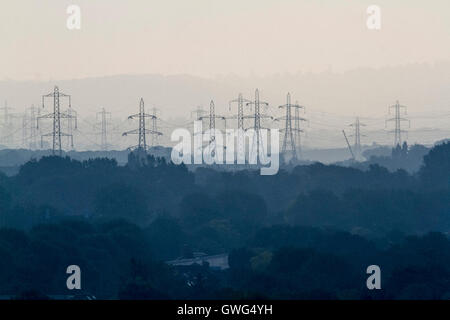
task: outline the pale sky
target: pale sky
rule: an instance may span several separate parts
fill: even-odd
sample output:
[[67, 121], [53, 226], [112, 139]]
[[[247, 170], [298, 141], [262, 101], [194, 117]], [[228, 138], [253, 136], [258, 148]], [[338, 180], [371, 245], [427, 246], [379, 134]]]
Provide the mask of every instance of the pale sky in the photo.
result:
[[[0, 8], [0, 79], [32, 80], [68, 79], [121, 74], [187, 74], [205, 77], [233, 74], [242, 76], [253, 75], [267, 75], [303, 72], [319, 72], [330, 69], [339, 72], [361, 67], [378, 67], [420, 63], [433, 63], [450, 60], [450, 1], [446, 0], [199, 0], [37, 0], [1, 0]], [[367, 7], [372, 4], [381, 6], [381, 31], [371, 31], [366, 28]], [[81, 7], [81, 30], [70, 31], [66, 28], [67, 8], [71, 3]]]

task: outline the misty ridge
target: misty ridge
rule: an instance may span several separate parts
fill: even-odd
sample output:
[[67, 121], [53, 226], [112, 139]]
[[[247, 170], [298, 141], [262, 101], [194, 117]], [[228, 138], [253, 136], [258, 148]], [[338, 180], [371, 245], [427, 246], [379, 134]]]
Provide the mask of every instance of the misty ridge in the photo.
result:
[[[243, 92], [245, 96], [252, 97], [255, 88], [260, 88], [263, 99], [275, 107], [284, 103], [286, 93], [290, 91], [299, 102], [309, 108], [337, 114], [368, 116], [385, 115], [387, 106], [398, 99], [408, 106], [410, 112], [424, 112], [430, 109], [443, 109], [450, 104], [450, 61], [432, 64], [413, 64], [375, 69], [361, 68], [341, 73], [332, 72], [285, 74], [243, 77], [231, 75], [218, 76], [210, 79], [187, 75], [119, 75], [70, 80], [57, 80], [60, 89], [69, 92], [74, 97], [73, 106], [80, 114], [93, 114], [103, 105], [118, 116], [124, 117], [136, 109], [137, 97], [143, 96], [149, 106], [157, 106], [168, 120], [172, 118], [188, 118], [192, 109], [199, 105], [207, 106], [212, 98], [222, 113], [228, 109], [229, 100], [236, 96], [238, 92]], [[8, 100], [10, 106], [18, 111], [32, 104], [40, 105], [39, 97], [53, 87], [56, 80], [44, 81], [17, 81], [5, 79], [0, 82], [0, 96]]]

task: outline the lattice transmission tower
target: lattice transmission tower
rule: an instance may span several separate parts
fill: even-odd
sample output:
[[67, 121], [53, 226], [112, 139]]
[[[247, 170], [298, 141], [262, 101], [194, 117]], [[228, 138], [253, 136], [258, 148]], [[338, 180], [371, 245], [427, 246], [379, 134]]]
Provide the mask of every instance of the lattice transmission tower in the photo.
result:
[[13, 130], [12, 117], [8, 110], [12, 110], [13, 109], [8, 106], [6, 99], [3, 107], [0, 107], [0, 110], [3, 111], [2, 118], [3, 121], [0, 123], [1, 127], [2, 130], [0, 131], [1, 139], [0, 143], [10, 146], [11, 146], [13, 139]]
[[159, 135], [154, 133], [160, 132], [158, 130], [158, 121], [159, 119], [157, 115], [159, 109], [154, 107], [153, 109], [152, 107], [152, 114], [153, 116], [151, 120], [152, 120], [152, 132], [156, 132], [151, 134], [151, 145], [152, 147], [156, 147], [158, 145], [159, 141]]
[[[281, 108], [286, 109], [286, 113], [284, 117], [277, 118], [276, 120], [285, 120], [285, 125], [282, 131], [284, 131], [284, 134], [282, 146], [282, 152], [285, 157], [291, 152], [290, 158], [295, 161], [299, 160], [298, 146], [300, 133], [304, 131], [300, 127], [300, 121], [305, 121], [307, 120], [299, 116], [299, 110], [305, 108], [296, 103], [294, 104], [291, 103], [291, 96], [288, 92], [286, 100], [286, 104], [278, 107]], [[296, 115], [292, 116], [292, 109], [294, 109], [295, 114]], [[295, 127], [292, 126], [293, 119]], [[297, 140], [295, 138], [298, 136]]]
[[302, 159], [303, 155], [302, 154], [302, 146], [301, 135], [304, 131], [301, 126], [301, 122], [304, 121], [304, 122], [308, 122], [307, 118], [300, 117], [300, 110], [302, 110], [304, 114], [305, 113], [306, 107], [299, 105], [298, 100], [297, 102], [296, 100], [295, 105], [299, 107], [294, 107], [294, 128], [293, 132], [294, 136], [294, 140], [298, 157], [298, 159]]
[[162, 133], [147, 129], [146, 128], [146, 118], [150, 118], [152, 119], [156, 117], [154, 115], [146, 114], [145, 111], [144, 102], [143, 98], [140, 98], [139, 113], [129, 116], [128, 119], [138, 119], [139, 123], [139, 128], [125, 132], [121, 135], [126, 136], [130, 134], [138, 134], [138, 145], [128, 149], [137, 149], [138, 151], [146, 153], [148, 149], [146, 138], [146, 134], [162, 135]]
[[244, 130], [244, 104], [250, 103], [253, 101], [243, 98], [243, 94], [239, 93], [238, 98], [230, 101], [229, 104], [229, 109], [231, 112], [231, 104], [236, 103], [238, 108], [237, 117], [236, 115], [237, 123], [237, 128], [240, 129]]
[[[229, 104], [229, 109], [231, 112], [231, 105], [236, 103], [238, 108], [236, 117], [237, 121], [238, 134], [237, 141], [238, 148], [237, 152], [238, 158], [238, 163], [245, 161], [245, 142], [243, 134], [245, 130], [244, 125], [244, 104], [251, 103], [252, 101], [245, 99], [241, 93], [239, 93], [238, 98], [230, 101]], [[233, 119], [235, 117], [230, 117]]]
[[28, 145], [29, 149], [33, 150], [38, 148], [38, 144], [37, 140], [39, 133], [35, 125], [38, 117], [40, 116], [40, 109], [33, 105], [28, 109], [29, 111], [28, 127], [29, 133], [29, 143]]
[[[215, 105], [213, 100], [211, 100], [210, 103], [210, 110], [209, 114], [198, 117], [198, 120], [201, 120], [205, 119], [209, 120], [209, 129], [211, 133], [210, 142], [210, 143], [215, 141], [216, 120], [216, 119], [220, 119], [221, 120], [226, 121], [226, 117], [219, 115], [218, 116], [215, 112]], [[225, 122], [225, 126], [226, 128], [226, 124]]]
[[[97, 121], [100, 121], [100, 122], [96, 125], [100, 127], [100, 147], [102, 151], [107, 151], [109, 146], [108, 141], [108, 120], [111, 120], [111, 113], [106, 111], [103, 107], [102, 110], [96, 114]], [[100, 116], [100, 120], [99, 119]]]
[[[263, 129], [261, 126], [261, 119], [266, 118], [274, 119], [271, 116], [265, 115], [261, 113], [261, 106], [265, 106], [268, 107], [269, 105], [268, 103], [260, 100], [259, 90], [257, 88], [255, 91], [255, 97], [253, 101], [246, 103], [246, 105], [254, 107], [254, 115], [250, 116], [243, 116], [246, 118], [250, 118], [254, 119], [254, 126], [253, 124], [254, 136], [253, 141], [251, 149], [252, 154], [256, 151], [256, 155], [257, 163], [260, 163], [260, 157], [265, 155], [264, 146], [262, 142], [262, 138], [261, 129]], [[271, 130], [268, 128], [264, 128], [264, 129]], [[262, 152], [259, 151], [262, 149]]]
[[355, 122], [349, 125], [350, 126], [354, 128], [354, 134], [352, 135], [354, 138], [354, 142], [353, 153], [356, 160], [360, 160], [362, 157], [361, 137], [366, 135], [361, 134], [360, 126], [367, 126], [363, 123], [361, 123], [359, 117], [356, 117]]
[[53, 119], [53, 128], [52, 132], [45, 134], [41, 135], [41, 148], [43, 145], [43, 137], [51, 136], [53, 141], [52, 150], [52, 154], [62, 156], [62, 150], [61, 137], [65, 136], [73, 139], [72, 134], [61, 132], [61, 119], [71, 119], [75, 121], [75, 127], [76, 125], [77, 119], [76, 115], [70, 114], [66, 112], [61, 112], [61, 98], [68, 98], [68, 109], [71, 109], [71, 96], [60, 92], [58, 86], [54, 86], [54, 91], [46, 95], [42, 95], [42, 108], [45, 108], [45, 104], [46, 98], [53, 98], [53, 112], [43, 115], [37, 116], [37, 124], [36, 128], [39, 129], [39, 119]]
[[78, 111], [74, 110], [70, 105], [66, 112], [69, 117], [67, 119], [67, 134], [68, 132], [67, 141], [67, 147], [73, 150], [74, 148], [74, 141], [73, 137], [74, 129], [77, 129], [77, 120], [76, 122], [77, 116], [77, 112]]
[[398, 146], [399, 145], [401, 146], [403, 141], [402, 140], [402, 133], [407, 133], [407, 131], [402, 129], [401, 126], [402, 122], [408, 122], [408, 126], [410, 127], [410, 120], [401, 116], [401, 111], [403, 108], [405, 116], [407, 113], [406, 111], [407, 107], [405, 106], [400, 105], [398, 100], [397, 100], [395, 105], [390, 106], [389, 109], [389, 115], [392, 109], [394, 109], [394, 117], [386, 120], [386, 127], [388, 122], [393, 121], [394, 121], [395, 125], [395, 126], [394, 130], [389, 131], [394, 133], [394, 147]]

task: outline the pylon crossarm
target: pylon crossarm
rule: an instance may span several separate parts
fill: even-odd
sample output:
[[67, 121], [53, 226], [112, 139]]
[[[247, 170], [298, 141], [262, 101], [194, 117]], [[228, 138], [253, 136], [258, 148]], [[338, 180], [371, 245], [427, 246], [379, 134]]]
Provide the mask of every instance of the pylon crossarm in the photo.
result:
[[61, 132], [60, 134], [61, 136], [65, 136], [72, 137], [73, 135], [72, 134], [64, 133]]
[[122, 136], [125, 136], [129, 134], [139, 134], [139, 129], [136, 129], [132, 130], [122, 133]]
[[[260, 105], [264, 105], [268, 106], [270, 105], [266, 102], [260, 101], [257, 103]], [[255, 102], [251, 101], [251, 102], [246, 103], [246, 106], [251, 105], [255, 105]]]
[[156, 116], [148, 114], [136, 114], [128, 116], [128, 120], [129, 119], [139, 118], [141, 116], [151, 118], [156, 118]]
[[306, 118], [299, 117], [291, 116], [291, 120], [308, 121], [307, 120]]
[[155, 131], [149, 129], [145, 129], [145, 133], [151, 134], [155, 134], [160, 136], [163, 135], [161, 132]]
[[38, 116], [37, 119], [49, 118], [53, 118], [54, 117], [54, 113], [49, 113], [49, 114]]
[[74, 119], [78, 116], [70, 114], [66, 113], [62, 113], [61, 111], [60, 116], [60, 118], [70, 118]]
[[224, 120], [226, 120], [226, 117], [222, 116], [216, 115], [213, 117], [212, 117], [208, 115], [209, 116], [202, 116], [197, 119], [200, 120], [214, 118]]
[[[129, 134], [139, 134], [139, 129], [136, 129], [132, 130], [122, 133], [122, 136], [125, 136]], [[145, 133], [161, 135], [164, 135], [160, 132], [154, 131], [149, 129], [145, 129]]]
[[127, 120], [128, 119], [132, 119], [140, 116], [138, 115], [140, 114], [136, 114], [128, 116]]
[[[252, 101], [244, 98], [242, 98], [242, 102], [248, 103], [252, 103]], [[235, 99], [230, 101], [229, 102], [229, 103], [233, 103], [240, 102], [240, 101], [239, 99]]]

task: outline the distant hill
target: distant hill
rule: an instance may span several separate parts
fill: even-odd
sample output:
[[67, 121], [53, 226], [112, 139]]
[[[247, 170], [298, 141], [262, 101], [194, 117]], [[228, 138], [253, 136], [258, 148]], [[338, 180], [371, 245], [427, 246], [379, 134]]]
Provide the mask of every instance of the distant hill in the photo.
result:
[[408, 112], [423, 112], [425, 107], [429, 112], [434, 108], [446, 108], [450, 99], [450, 61], [434, 65], [417, 64], [376, 69], [361, 68], [342, 73], [325, 72], [316, 74], [304, 73], [241, 77], [231, 75], [209, 79], [187, 75], [175, 75], [165, 76], [156, 74], [136, 75], [121, 75], [59, 81], [16, 81], [8, 80], [0, 81], [0, 101], [8, 100], [9, 106], [15, 109], [10, 112], [20, 112], [33, 103], [37, 105], [41, 105], [41, 96], [52, 91], [54, 85], [58, 85], [61, 91], [72, 95], [74, 107], [81, 117], [94, 114], [103, 106], [118, 116], [123, 117], [137, 110], [140, 97], [144, 97], [148, 107], [155, 106], [161, 109], [162, 116], [166, 119], [180, 117], [187, 118], [195, 107], [202, 105], [207, 108], [211, 99], [216, 101], [217, 112], [224, 113], [229, 111], [227, 103], [241, 92], [250, 99], [256, 87], [261, 90], [261, 98], [269, 102], [275, 109], [285, 102], [286, 93], [290, 91], [294, 99], [307, 106], [307, 110], [319, 110], [336, 114], [368, 116], [386, 114], [388, 105], [398, 99], [409, 108]]

